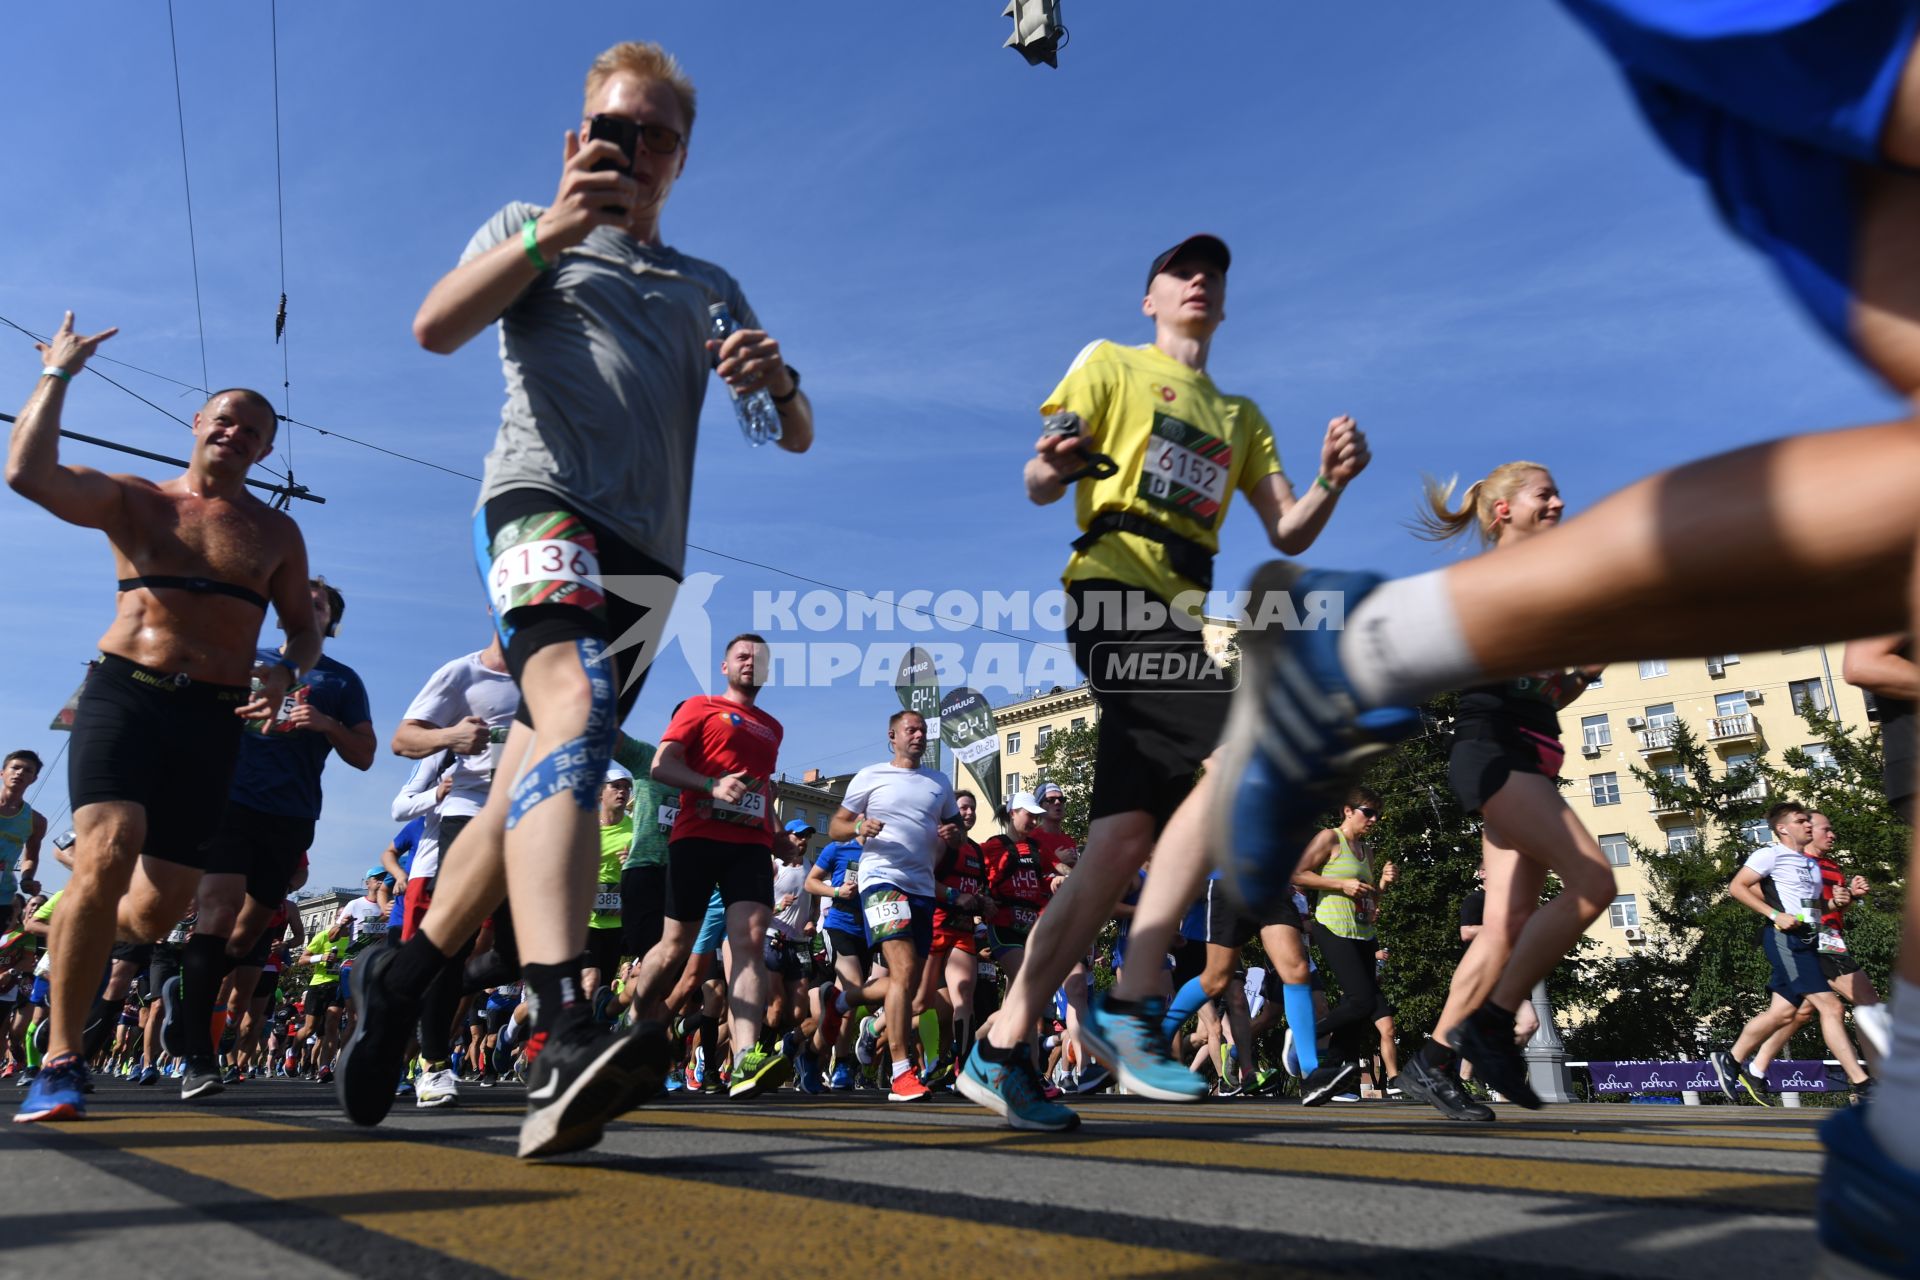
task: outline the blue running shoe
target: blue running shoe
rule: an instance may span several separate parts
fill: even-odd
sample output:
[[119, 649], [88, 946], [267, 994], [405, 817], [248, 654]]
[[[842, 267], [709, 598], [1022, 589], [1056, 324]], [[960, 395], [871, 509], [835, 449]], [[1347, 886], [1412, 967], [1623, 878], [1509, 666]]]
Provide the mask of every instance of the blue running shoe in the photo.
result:
[[[1293, 872], [1322, 815], [1339, 807], [1347, 788], [1372, 760], [1419, 729], [1419, 713], [1409, 706], [1360, 710], [1338, 662], [1339, 629], [1290, 629], [1243, 630], [1241, 679], [1223, 735], [1217, 785], [1225, 802], [1214, 805], [1210, 847], [1224, 889], [1247, 915], [1266, 920], [1291, 899]], [[1254, 607], [1271, 592], [1288, 592], [1298, 600], [1312, 593], [1331, 593], [1343, 600], [1347, 616], [1383, 579], [1373, 574], [1304, 569], [1278, 560], [1258, 569], [1251, 584]]]
[[850, 1064], [842, 1062], [837, 1064], [831, 1076], [830, 1085], [831, 1090], [844, 1092], [853, 1090], [854, 1084], [854, 1079]]
[[1050, 1132], [1068, 1131], [1078, 1127], [1081, 1118], [1075, 1112], [1046, 1098], [1031, 1063], [1030, 1046], [1023, 1044], [1013, 1046], [1005, 1063], [987, 1062], [983, 1043], [971, 1053], [956, 1082], [957, 1089], [969, 1099], [1001, 1115], [1016, 1129]]
[[1867, 1107], [1852, 1107], [1840, 1111], [1822, 1125], [1819, 1133], [1828, 1154], [1817, 1192], [1817, 1228], [1821, 1251], [1821, 1277], [1885, 1277], [1920, 1278], [1920, 1238], [1913, 1226], [1920, 1218], [1920, 1171], [1898, 1165], [1881, 1150], [1866, 1127]]
[[74, 1055], [63, 1055], [42, 1065], [14, 1119], [15, 1124], [44, 1121], [81, 1120], [86, 1118], [85, 1095], [89, 1081], [86, 1066]]
[[1081, 1034], [1089, 1052], [1112, 1069], [1128, 1092], [1165, 1102], [1196, 1102], [1207, 1094], [1207, 1082], [1171, 1057], [1161, 1028], [1166, 1015], [1167, 1000], [1157, 997], [1124, 1004], [1105, 992], [1093, 1002]]
[[665, 1091], [669, 1093], [682, 1091], [686, 1088], [681, 1070], [677, 1069], [669, 1073], [665, 1083]]
[[826, 1091], [825, 1078], [817, 1055], [809, 1051], [801, 1051], [797, 1058], [797, 1086], [800, 1091], [809, 1095], [820, 1095]]

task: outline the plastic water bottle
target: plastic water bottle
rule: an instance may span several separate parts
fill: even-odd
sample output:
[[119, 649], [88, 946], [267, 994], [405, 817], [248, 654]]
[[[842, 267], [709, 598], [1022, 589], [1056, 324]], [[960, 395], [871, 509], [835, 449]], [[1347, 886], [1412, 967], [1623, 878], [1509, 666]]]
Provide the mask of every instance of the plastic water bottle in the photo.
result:
[[[778, 409], [768, 391], [763, 387], [745, 395], [730, 389], [737, 420], [750, 446], [757, 447], [782, 439], [783, 428]], [[722, 341], [739, 328], [725, 303], [716, 302], [710, 305], [710, 337]]]

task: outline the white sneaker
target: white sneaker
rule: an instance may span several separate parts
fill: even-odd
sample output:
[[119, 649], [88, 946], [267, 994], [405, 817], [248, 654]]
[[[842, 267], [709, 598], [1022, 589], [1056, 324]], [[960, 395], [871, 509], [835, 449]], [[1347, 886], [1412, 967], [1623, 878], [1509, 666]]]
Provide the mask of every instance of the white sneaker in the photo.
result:
[[456, 1105], [458, 1101], [458, 1085], [454, 1073], [449, 1069], [444, 1068], [439, 1070], [423, 1070], [417, 1077], [415, 1083], [416, 1107], [421, 1108], [442, 1108]]
[[871, 1065], [877, 1050], [877, 1016], [869, 1015], [861, 1020], [855, 1047], [856, 1058], [862, 1066]]
[[1891, 1016], [1887, 1005], [1881, 1004], [1853, 1007], [1853, 1017], [1856, 1028], [1883, 1062], [1889, 1055], [1891, 1035]]

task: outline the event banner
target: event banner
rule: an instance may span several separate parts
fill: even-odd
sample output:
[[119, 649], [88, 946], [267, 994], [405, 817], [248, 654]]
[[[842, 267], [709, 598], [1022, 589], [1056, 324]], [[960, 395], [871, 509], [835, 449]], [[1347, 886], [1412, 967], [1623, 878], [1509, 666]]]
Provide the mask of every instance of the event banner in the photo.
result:
[[958, 761], [966, 766], [982, 792], [981, 799], [997, 813], [1005, 807], [1001, 791], [1000, 745], [992, 710], [983, 695], [963, 686], [948, 692], [939, 704], [942, 737]]
[[[1705, 1061], [1656, 1062], [1642, 1061], [1592, 1061], [1588, 1065], [1596, 1094], [1643, 1093], [1718, 1092], [1719, 1085], [1711, 1064]], [[1832, 1091], [1825, 1063], [1810, 1060], [1776, 1060], [1765, 1074], [1768, 1088], [1775, 1093]]]
[[941, 727], [939, 686], [933, 658], [922, 648], [915, 646], [910, 648], [904, 656], [895, 677], [896, 692], [903, 709], [918, 712], [927, 723], [928, 735], [922, 767], [941, 769]]

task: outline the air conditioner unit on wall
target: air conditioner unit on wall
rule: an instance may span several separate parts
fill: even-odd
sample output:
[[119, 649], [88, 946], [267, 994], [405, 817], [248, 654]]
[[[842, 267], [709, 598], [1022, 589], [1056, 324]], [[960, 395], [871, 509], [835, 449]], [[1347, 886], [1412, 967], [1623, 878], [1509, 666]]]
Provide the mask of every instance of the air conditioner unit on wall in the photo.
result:
[[1627, 727], [1631, 730], [1643, 729], [1646, 724], [1644, 717], [1636, 716], [1629, 716], [1626, 721]]
[[1590, 758], [1597, 758], [1601, 753], [1601, 747], [1596, 744], [1588, 743], [1583, 745], [1583, 755]]
[[1631, 944], [1645, 942], [1645, 931], [1640, 926], [1628, 926], [1623, 929], [1624, 940]]
[[1725, 663], [1717, 658], [1706, 659], [1706, 670], [1708, 675], [1712, 677], [1725, 676]]
[[1744, 697], [1747, 703], [1751, 705], [1761, 705], [1764, 701], [1764, 696], [1762, 691], [1752, 690], [1744, 691]]

